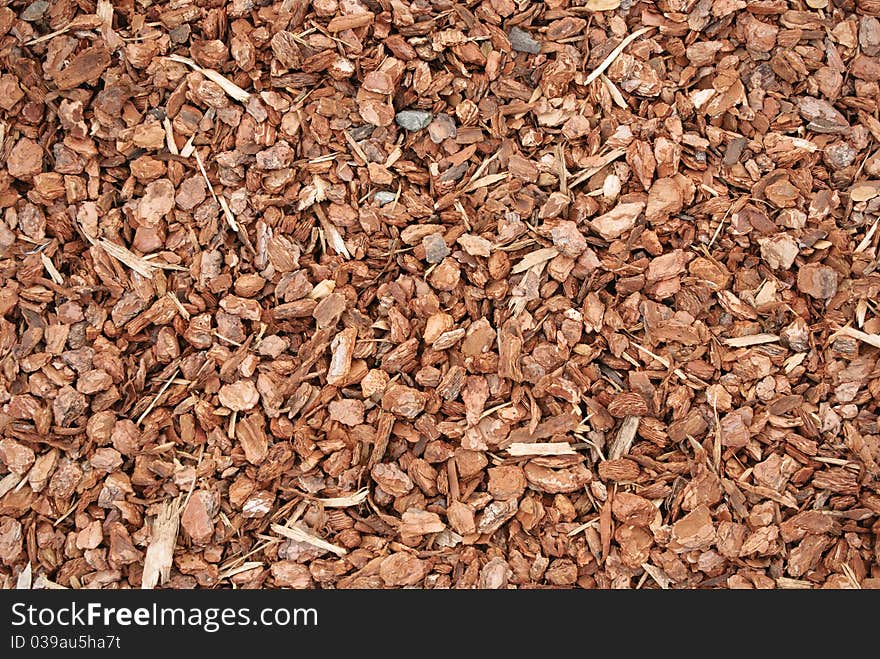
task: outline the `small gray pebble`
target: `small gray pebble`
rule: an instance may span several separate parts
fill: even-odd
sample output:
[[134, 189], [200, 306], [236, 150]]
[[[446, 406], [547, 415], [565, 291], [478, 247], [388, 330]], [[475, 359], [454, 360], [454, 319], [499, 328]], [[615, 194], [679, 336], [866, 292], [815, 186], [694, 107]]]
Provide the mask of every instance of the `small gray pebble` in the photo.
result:
[[827, 163], [835, 170], [843, 169], [851, 165], [857, 155], [857, 151], [852, 146], [845, 142], [840, 142], [826, 147], [824, 155]]
[[20, 16], [22, 20], [30, 22], [41, 20], [49, 7], [49, 3], [44, 0], [37, 0], [24, 9]]
[[408, 131], [415, 132], [424, 129], [430, 124], [433, 119], [433, 115], [429, 112], [412, 110], [405, 110], [397, 113], [395, 119], [397, 124]]
[[533, 54], [539, 54], [541, 49], [541, 44], [537, 41], [527, 32], [515, 26], [510, 31], [508, 35], [513, 49], [518, 52], [523, 52]]
[[443, 261], [445, 257], [449, 255], [450, 251], [445, 241], [440, 233], [435, 233], [424, 237], [422, 240], [422, 244], [425, 249], [426, 259], [429, 263], [439, 263]]
[[394, 201], [396, 197], [396, 194], [388, 191], [377, 191], [374, 196], [374, 200], [383, 206]]
[[184, 24], [169, 30], [169, 35], [173, 43], [178, 44], [183, 44], [189, 39], [191, 32], [191, 28], [189, 24]]

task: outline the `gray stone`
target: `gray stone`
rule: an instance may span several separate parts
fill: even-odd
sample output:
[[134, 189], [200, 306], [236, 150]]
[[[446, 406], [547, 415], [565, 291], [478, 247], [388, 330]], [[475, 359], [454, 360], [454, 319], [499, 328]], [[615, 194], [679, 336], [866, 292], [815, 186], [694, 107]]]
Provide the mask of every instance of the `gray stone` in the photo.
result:
[[412, 110], [405, 110], [397, 113], [395, 119], [397, 124], [401, 127], [409, 131], [414, 132], [422, 130], [428, 126], [433, 119], [433, 115], [429, 112]]
[[851, 145], [845, 142], [839, 142], [826, 147], [824, 155], [826, 161], [831, 168], [835, 170], [843, 169], [851, 165], [855, 159], [857, 152]]
[[508, 35], [512, 47], [514, 51], [535, 54], [540, 53], [541, 48], [541, 44], [537, 41], [527, 32], [517, 27], [513, 27], [510, 31]]
[[185, 23], [169, 31], [169, 35], [173, 43], [178, 44], [184, 44], [189, 38], [191, 33], [191, 29], [190, 25]]
[[426, 259], [429, 263], [439, 263], [443, 261], [445, 257], [450, 254], [450, 250], [446, 244], [445, 241], [440, 233], [433, 233], [422, 238], [422, 244], [425, 249]]
[[41, 20], [49, 7], [49, 3], [44, 0], [37, 0], [24, 9], [20, 16], [22, 20], [30, 22]]
[[396, 197], [395, 193], [387, 191], [380, 191], [375, 193], [374, 198], [379, 204], [383, 206], [394, 201]]
[[860, 21], [859, 36], [859, 42], [863, 53], [870, 57], [874, 57], [880, 54], [880, 22], [876, 17], [870, 16], [863, 16]]

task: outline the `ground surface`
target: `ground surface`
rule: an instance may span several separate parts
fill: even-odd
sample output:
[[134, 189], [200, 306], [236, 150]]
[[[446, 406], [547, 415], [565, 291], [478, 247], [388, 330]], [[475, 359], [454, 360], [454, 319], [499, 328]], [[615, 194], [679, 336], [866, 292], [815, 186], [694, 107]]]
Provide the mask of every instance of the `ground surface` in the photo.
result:
[[839, 588], [880, 586], [880, 503], [878, 210], [880, 206], [880, 4], [874, 0], [479, 1], [301, 0], [13, 1], [0, 8], [0, 586], [46, 588], [390, 588], [394, 587]]

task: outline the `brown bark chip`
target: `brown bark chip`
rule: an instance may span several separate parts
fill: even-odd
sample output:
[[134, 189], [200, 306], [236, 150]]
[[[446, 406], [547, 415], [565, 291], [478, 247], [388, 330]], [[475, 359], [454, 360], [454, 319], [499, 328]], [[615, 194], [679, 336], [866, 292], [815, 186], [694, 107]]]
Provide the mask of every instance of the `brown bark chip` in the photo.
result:
[[488, 475], [489, 479], [487, 487], [488, 492], [497, 499], [504, 499], [517, 498], [522, 495], [526, 487], [526, 479], [521, 468], [514, 466], [502, 466], [488, 469]]
[[797, 286], [800, 291], [807, 294], [812, 297], [826, 300], [834, 296], [837, 291], [838, 286], [836, 273], [832, 268], [818, 264], [810, 263], [798, 269]]
[[619, 0], [438, 2], [335, 0], [39, 2], [0, 7], [0, 589], [29, 583], [74, 588], [788, 588], [877, 587], [880, 525], [880, 270], [880, 4], [873, 0], [623, 2]]
[[182, 511], [180, 523], [185, 533], [197, 544], [206, 544], [213, 534], [212, 512], [213, 502], [211, 494], [204, 491], [195, 491]]
[[29, 179], [38, 174], [42, 171], [43, 155], [42, 147], [36, 142], [25, 137], [16, 142], [9, 153], [6, 164], [9, 175], [19, 179]]

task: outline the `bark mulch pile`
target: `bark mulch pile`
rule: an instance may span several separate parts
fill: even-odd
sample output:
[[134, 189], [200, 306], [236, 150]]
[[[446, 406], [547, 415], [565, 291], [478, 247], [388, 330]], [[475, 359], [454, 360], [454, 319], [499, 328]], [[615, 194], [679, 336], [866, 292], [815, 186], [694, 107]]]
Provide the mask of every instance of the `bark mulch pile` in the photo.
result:
[[0, 586], [44, 588], [390, 588], [394, 587], [851, 588], [880, 586], [880, 329], [878, 253], [880, 210], [880, 3], [876, 0], [545, 0], [168, 0], [12, 0], [0, 9]]

